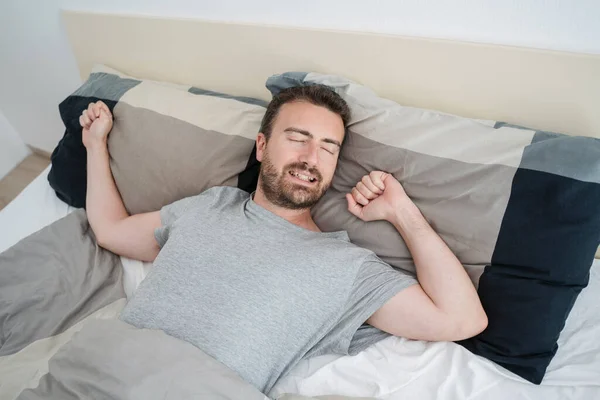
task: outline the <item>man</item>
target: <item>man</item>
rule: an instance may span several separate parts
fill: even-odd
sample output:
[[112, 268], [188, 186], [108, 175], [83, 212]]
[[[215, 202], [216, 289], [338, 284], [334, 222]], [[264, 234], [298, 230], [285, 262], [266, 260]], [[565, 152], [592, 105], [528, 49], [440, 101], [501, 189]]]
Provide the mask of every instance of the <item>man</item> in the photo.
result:
[[288, 88], [275, 96], [268, 107], [257, 137], [257, 159], [262, 163], [256, 192], [250, 195], [236, 188], [218, 187], [168, 205], [159, 212], [128, 216], [112, 178], [106, 142], [113, 123], [110, 112], [102, 102], [90, 104], [80, 118], [88, 160], [87, 210], [90, 223], [100, 245], [118, 254], [154, 263], [154, 267], [123, 311], [121, 319], [138, 327], [158, 329], [195, 345], [232, 369], [263, 392], [269, 393], [278, 378], [302, 359], [326, 353], [355, 354], [383, 337], [384, 333], [428, 341], [454, 341], [474, 336], [486, 328], [487, 319], [476, 292], [462, 265], [430, 226], [393, 176], [376, 170], [362, 178], [347, 196], [348, 211], [364, 221], [387, 220], [397, 228], [414, 257], [418, 281], [393, 269], [369, 251], [350, 244], [346, 231], [322, 233], [311, 217], [310, 210], [331, 184], [349, 118], [349, 110], [342, 98], [324, 86]]

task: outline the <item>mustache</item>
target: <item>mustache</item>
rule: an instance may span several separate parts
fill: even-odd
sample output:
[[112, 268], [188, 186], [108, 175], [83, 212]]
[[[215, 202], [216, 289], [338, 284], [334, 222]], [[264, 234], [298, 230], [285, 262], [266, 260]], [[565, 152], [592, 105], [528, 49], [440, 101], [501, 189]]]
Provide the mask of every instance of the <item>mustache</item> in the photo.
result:
[[285, 166], [284, 170], [287, 172], [291, 170], [304, 171], [309, 173], [312, 175], [320, 182], [322, 181], [322, 177], [321, 173], [317, 169], [313, 167], [309, 168], [305, 163], [297, 162], [293, 163], [291, 163]]

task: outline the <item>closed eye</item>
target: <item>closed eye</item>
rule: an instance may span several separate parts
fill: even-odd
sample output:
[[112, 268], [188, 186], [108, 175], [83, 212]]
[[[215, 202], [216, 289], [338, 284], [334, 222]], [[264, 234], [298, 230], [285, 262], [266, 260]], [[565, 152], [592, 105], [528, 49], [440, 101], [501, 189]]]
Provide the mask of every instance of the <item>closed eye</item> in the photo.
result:
[[[299, 139], [297, 139], [293, 137], [288, 137], [288, 140], [292, 142], [305, 144], [306, 143], [308, 142], [308, 139], [303, 138]], [[334, 150], [330, 148], [326, 147], [321, 147], [321, 149], [325, 151], [331, 155], [335, 155], [336, 151], [338, 147]]]

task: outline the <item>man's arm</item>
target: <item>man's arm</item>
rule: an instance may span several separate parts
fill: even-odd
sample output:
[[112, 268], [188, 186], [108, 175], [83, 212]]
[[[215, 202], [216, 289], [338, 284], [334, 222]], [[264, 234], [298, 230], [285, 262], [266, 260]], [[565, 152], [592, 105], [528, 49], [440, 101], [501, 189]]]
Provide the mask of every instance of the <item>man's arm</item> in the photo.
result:
[[159, 212], [154, 212], [129, 216], [124, 206], [113, 179], [110, 168], [107, 144], [107, 138], [112, 126], [112, 116], [107, 106], [100, 101], [89, 105], [80, 118], [80, 122], [83, 128], [83, 142], [87, 151], [87, 181], [86, 208], [89, 222], [95, 234], [99, 245], [117, 254], [144, 261], [154, 261], [160, 249], [154, 237], [154, 230], [161, 226]]
[[399, 182], [392, 175], [379, 171], [375, 171], [363, 178], [347, 197], [350, 212], [365, 221], [386, 220], [393, 224], [402, 236], [413, 257], [419, 283], [402, 291], [396, 295], [370, 317], [368, 323], [393, 335], [422, 340], [437, 341], [453, 341], [465, 339], [476, 335], [487, 327], [487, 318], [474, 286], [460, 262], [444, 242], [430, 226], [414, 203], [409, 199]]

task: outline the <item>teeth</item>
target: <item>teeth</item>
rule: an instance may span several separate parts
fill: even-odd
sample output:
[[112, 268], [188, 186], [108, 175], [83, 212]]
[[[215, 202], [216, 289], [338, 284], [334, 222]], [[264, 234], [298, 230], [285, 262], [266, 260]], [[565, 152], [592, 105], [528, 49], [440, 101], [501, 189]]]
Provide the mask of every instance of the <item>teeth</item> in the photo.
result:
[[295, 172], [291, 172], [292, 175], [304, 181], [310, 182], [314, 182], [316, 179], [303, 174], [302, 174]]

